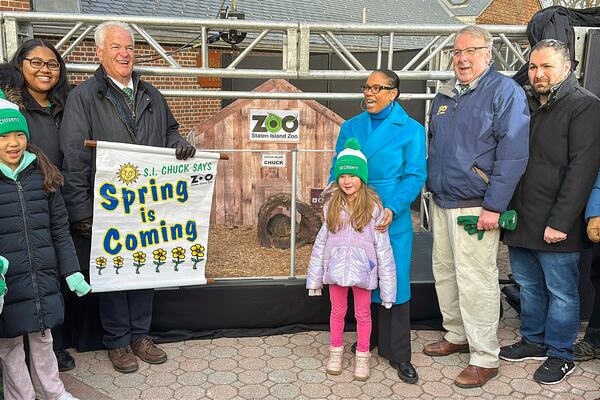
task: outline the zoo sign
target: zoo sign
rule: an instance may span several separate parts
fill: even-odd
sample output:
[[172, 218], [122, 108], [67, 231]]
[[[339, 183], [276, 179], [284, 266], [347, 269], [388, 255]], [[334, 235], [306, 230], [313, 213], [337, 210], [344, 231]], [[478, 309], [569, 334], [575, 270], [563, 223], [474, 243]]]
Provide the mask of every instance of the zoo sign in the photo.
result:
[[299, 116], [299, 110], [249, 110], [249, 141], [275, 142], [299, 142], [300, 121]]

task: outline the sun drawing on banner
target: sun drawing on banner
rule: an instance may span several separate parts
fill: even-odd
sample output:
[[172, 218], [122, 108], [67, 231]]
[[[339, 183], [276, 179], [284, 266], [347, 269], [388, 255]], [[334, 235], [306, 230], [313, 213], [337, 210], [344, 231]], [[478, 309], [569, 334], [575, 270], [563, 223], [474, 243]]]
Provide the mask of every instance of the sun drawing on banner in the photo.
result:
[[117, 172], [117, 176], [119, 180], [127, 185], [132, 184], [130, 183], [135, 183], [139, 175], [139, 171], [137, 166], [130, 163], [122, 164]]

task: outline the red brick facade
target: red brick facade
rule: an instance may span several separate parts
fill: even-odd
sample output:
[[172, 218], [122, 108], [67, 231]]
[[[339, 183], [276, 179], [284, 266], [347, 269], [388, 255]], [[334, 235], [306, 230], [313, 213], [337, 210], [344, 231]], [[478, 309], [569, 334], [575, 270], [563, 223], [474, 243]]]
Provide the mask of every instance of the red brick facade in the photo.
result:
[[484, 11], [476, 20], [476, 24], [502, 24], [515, 25], [527, 24], [531, 17], [542, 8], [539, 0], [493, 0], [489, 6]]
[[0, 11], [31, 11], [30, 0], [0, 0]]

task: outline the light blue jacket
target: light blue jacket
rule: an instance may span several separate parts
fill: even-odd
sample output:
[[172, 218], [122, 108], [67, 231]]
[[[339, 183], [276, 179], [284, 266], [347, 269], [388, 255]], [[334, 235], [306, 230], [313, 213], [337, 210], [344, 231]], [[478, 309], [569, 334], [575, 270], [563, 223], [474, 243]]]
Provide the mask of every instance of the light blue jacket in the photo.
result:
[[[377, 232], [374, 227], [383, 219], [383, 212], [376, 207], [373, 211], [373, 217], [368, 225], [360, 232], [352, 228], [345, 210], [340, 211], [342, 219], [347, 223], [333, 234], [330, 230], [325, 220], [315, 240], [308, 269], [306, 285], [307, 289], [321, 289], [324, 284], [334, 284], [344, 287], [357, 287], [369, 290], [373, 290], [379, 286], [381, 290], [381, 296], [384, 302], [393, 303], [396, 298], [396, 270], [391, 246], [388, 234]], [[327, 205], [323, 211], [327, 215]]]
[[[395, 303], [400, 304], [410, 300], [410, 265], [412, 246], [412, 221], [410, 211], [410, 206], [420, 193], [426, 178], [425, 132], [423, 126], [411, 118], [398, 103], [394, 103], [391, 112], [376, 129], [372, 131], [370, 113], [364, 112], [346, 121], [341, 127], [336, 146], [336, 155], [333, 161], [329, 181], [334, 179], [333, 170], [337, 154], [343, 150], [347, 139], [354, 137], [361, 143], [361, 150], [368, 160], [369, 179], [367, 184], [376, 190], [385, 208], [389, 208], [393, 213], [393, 221], [388, 230], [393, 250], [396, 266], [397, 294]], [[376, 290], [373, 295], [373, 302], [382, 302]]]
[[598, 174], [588, 201], [585, 213], [585, 219], [587, 220], [592, 217], [600, 216], [600, 171], [599, 169]]

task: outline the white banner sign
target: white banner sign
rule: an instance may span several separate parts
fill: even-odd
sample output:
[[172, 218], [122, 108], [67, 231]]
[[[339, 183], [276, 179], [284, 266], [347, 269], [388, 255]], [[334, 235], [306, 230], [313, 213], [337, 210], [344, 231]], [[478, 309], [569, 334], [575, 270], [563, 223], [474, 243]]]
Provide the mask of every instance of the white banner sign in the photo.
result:
[[299, 142], [300, 125], [299, 110], [249, 110], [249, 141], [278, 142]]
[[176, 160], [173, 149], [108, 142], [97, 142], [93, 229], [90, 268], [92, 290], [96, 292], [206, 284], [205, 266], [208, 249], [207, 241], [212, 198], [219, 154], [199, 152], [192, 158], [185, 161]]

